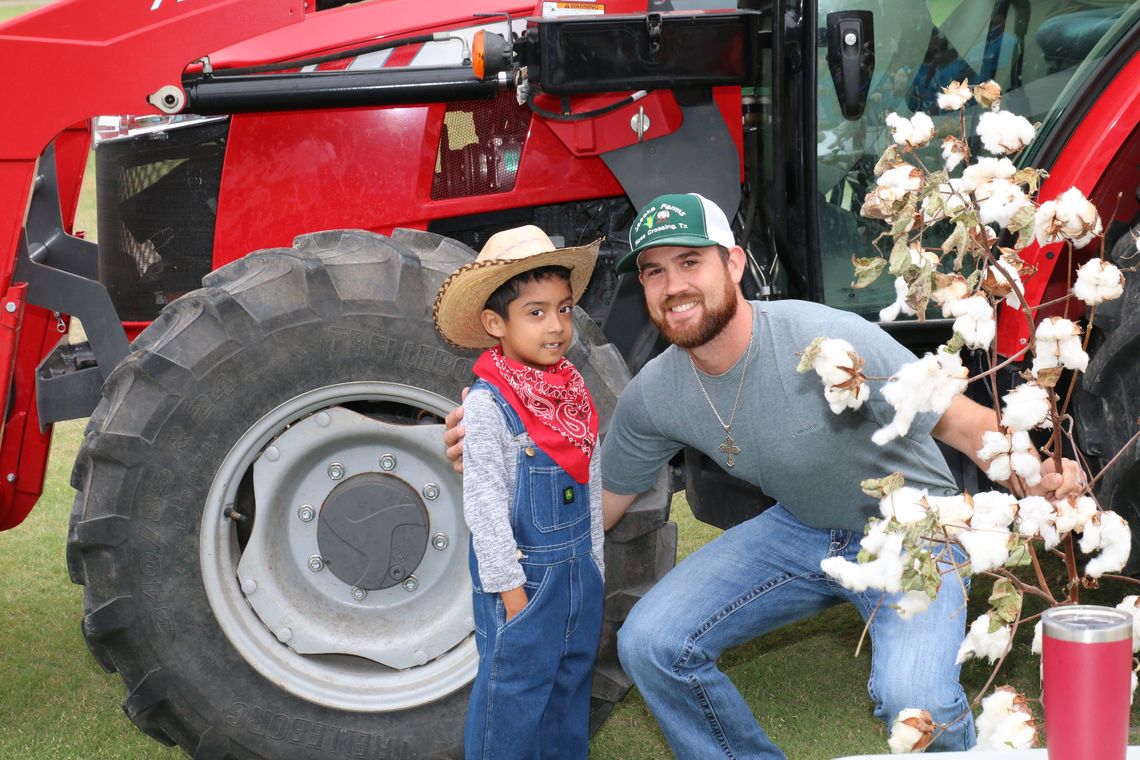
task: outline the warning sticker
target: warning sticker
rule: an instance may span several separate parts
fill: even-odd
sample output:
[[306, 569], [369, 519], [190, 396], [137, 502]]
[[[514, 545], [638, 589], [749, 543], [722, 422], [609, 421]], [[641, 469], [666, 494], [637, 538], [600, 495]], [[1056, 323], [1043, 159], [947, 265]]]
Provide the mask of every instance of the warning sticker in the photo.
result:
[[542, 17], [551, 17], [595, 15], [604, 14], [605, 8], [604, 3], [579, 2], [568, 1], [560, 2], [542, 2]]

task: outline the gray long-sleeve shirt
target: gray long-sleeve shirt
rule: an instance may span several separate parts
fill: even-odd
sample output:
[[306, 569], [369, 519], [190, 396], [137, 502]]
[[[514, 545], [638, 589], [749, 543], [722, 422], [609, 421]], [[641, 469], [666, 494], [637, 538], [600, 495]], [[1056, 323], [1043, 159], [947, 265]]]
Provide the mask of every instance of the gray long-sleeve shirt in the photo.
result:
[[[464, 412], [463, 491], [465, 520], [471, 532], [483, 591], [495, 593], [521, 587], [526, 579], [517, 556], [518, 549], [510, 522], [510, 509], [514, 498], [517, 456], [520, 448], [536, 445], [527, 433], [512, 436], [491, 393], [481, 388], [470, 392], [463, 404]], [[592, 556], [604, 579], [602, 504], [602, 488], [599, 449], [595, 448], [590, 464], [589, 479]]]

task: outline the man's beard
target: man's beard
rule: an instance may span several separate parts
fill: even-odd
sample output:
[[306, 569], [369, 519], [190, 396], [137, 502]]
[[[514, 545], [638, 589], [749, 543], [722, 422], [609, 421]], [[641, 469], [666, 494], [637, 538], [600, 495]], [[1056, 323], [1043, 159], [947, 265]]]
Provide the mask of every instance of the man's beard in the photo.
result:
[[659, 316], [650, 309], [650, 318], [664, 337], [671, 343], [687, 349], [695, 348], [704, 345], [719, 335], [735, 315], [738, 307], [736, 288], [731, 279], [726, 278], [725, 285], [720, 304], [710, 305], [703, 295], [698, 293], [699, 303], [704, 309], [704, 315], [698, 324], [683, 328], [674, 328], [667, 321], [668, 310], [674, 306], [691, 301], [692, 295], [683, 294], [667, 299]]

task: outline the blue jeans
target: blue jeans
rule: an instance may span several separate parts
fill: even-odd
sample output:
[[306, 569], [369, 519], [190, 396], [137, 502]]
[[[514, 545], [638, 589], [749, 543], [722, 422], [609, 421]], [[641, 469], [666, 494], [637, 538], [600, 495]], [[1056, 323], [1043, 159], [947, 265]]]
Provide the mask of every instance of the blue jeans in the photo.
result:
[[[861, 535], [844, 530], [819, 530], [802, 524], [779, 504], [762, 514], [725, 532], [682, 562], [637, 603], [619, 632], [618, 650], [621, 663], [637, 685], [678, 758], [785, 758], [779, 748], [771, 742], [728, 677], [717, 668], [717, 659], [728, 648], [846, 601], [854, 604], [866, 620], [875, 611], [870, 627], [872, 662], [868, 689], [877, 717], [889, 724], [901, 709], [915, 707], [928, 709], [936, 722], [950, 722], [968, 711], [968, 701], [960, 684], [956, 653], [964, 635], [966, 611], [963, 589], [953, 573], [946, 575], [938, 597], [926, 612], [903, 621], [878, 591], [851, 592], [820, 571], [820, 560], [835, 555], [855, 561]], [[972, 718], [965, 719], [940, 736], [933, 750], [963, 750], [976, 743]]]

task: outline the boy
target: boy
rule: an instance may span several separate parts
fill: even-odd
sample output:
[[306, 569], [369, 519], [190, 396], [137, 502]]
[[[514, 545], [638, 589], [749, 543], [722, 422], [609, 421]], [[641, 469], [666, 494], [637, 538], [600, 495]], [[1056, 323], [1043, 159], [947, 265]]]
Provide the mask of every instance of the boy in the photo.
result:
[[460, 348], [487, 348], [473, 367], [478, 379], [463, 404], [467, 433], [464, 454], [464, 516], [473, 536], [470, 560], [479, 666], [467, 712], [465, 747], [467, 759], [586, 758], [592, 671], [600, 633], [603, 601], [603, 541], [599, 458], [594, 456], [598, 433], [597, 413], [581, 375], [564, 356], [573, 338], [573, 308], [589, 281], [599, 244], [558, 249], [539, 228], [527, 225], [491, 236], [474, 262], [459, 268], [441, 285], [433, 313], [438, 332]]

